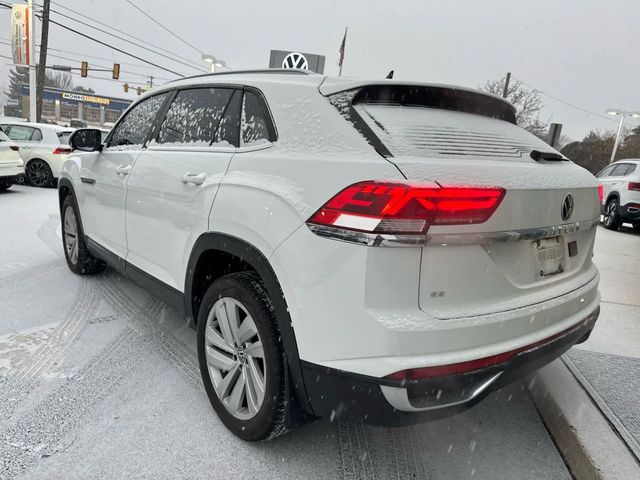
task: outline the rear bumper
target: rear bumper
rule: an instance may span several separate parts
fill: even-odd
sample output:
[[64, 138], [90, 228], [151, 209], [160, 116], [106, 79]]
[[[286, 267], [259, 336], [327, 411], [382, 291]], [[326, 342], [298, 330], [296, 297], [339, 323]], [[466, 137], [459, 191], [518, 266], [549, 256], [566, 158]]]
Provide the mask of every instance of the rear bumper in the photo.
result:
[[600, 310], [598, 306], [580, 322], [559, 334], [519, 352], [506, 362], [486, 368], [462, 374], [440, 376], [422, 380], [391, 380], [346, 372], [302, 361], [302, 369], [309, 402], [314, 414], [318, 416], [382, 426], [402, 426], [445, 417], [470, 408], [493, 391], [523, 377], [556, 359], [575, 344], [587, 340], [594, 326]]
[[640, 221], [640, 203], [628, 203], [625, 205], [620, 206], [620, 216], [625, 220], [631, 221], [633, 222]]

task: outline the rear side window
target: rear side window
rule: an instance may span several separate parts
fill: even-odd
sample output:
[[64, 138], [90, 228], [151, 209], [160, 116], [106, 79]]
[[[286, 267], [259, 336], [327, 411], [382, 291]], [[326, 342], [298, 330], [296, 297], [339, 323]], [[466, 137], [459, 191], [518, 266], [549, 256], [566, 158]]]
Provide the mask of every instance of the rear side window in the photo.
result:
[[157, 137], [157, 142], [161, 144], [169, 144], [173, 143], [206, 146], [213, 144], [229, 144], [237, 147], [238, 114], [241, 91], [227, 88], [199, 88], [179, 91], [167, 112]]
[[265, 103], [257, 94], [249, 90], [245, 90], [242, 107], [241, 129], [240, 130], [241, 146], [248, 146], [275, 141], [275, 132]]
[[627, 170], [626, 175], [628, 175], [635, 172], [636, 170], [636, 164], [629, 164], [629, 168]]
[[42, 138], [42, 133], [40, 129], [34, 128], [32, 132], [30, 140], [33, 141], [41, 141], [43, 137]]
[[142, 146], [146, 138], [154, 123], [154, 121], [164, 102], [168, 94], [164, 93], [146, 99], [134, 106], [118, 124], [114, 127], [113, 134], [110, 139], [108, 147], [129, 146]]
[[617, 164], [610, 174], [610, 176], [622, 176], [626, 175], [628, 170], [629, 164]]

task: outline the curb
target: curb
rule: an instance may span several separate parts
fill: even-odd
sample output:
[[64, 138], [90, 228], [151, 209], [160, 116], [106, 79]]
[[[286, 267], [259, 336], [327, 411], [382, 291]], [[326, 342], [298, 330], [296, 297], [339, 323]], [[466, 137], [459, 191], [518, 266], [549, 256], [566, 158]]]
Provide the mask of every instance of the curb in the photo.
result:
[[626, 480], [640, 477], [640, 466], [626, 445], [561, 359], [558, 359], [527, 378], [527, 388], [543, 420], [572, 474], [578, 480]]

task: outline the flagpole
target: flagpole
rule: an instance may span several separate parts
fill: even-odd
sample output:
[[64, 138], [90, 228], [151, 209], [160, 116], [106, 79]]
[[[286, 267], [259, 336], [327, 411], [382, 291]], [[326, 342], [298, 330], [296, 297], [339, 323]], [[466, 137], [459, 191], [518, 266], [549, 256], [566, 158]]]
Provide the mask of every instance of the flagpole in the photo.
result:
[[349, 27], [345, 27], [345, 32], [343, 40], [343, 44], [342, 51], [341, 55], [342, 55], [339, 67], [339, 78], [342, 74], [342, 70], [344, 57], [344, 52], [346, 49], [346, 39], [348, 28]]

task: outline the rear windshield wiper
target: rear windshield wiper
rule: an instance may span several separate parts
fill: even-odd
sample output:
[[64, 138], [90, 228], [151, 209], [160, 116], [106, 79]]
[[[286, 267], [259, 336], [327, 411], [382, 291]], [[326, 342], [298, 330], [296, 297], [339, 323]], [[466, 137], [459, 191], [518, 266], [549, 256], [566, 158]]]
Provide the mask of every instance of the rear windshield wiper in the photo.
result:
[[532, 150], [529, 156], [536, 161], [544, 160], [547, 161], [570, 161], [560, 154], [552, 152], [543, 152], [536, 150]]

